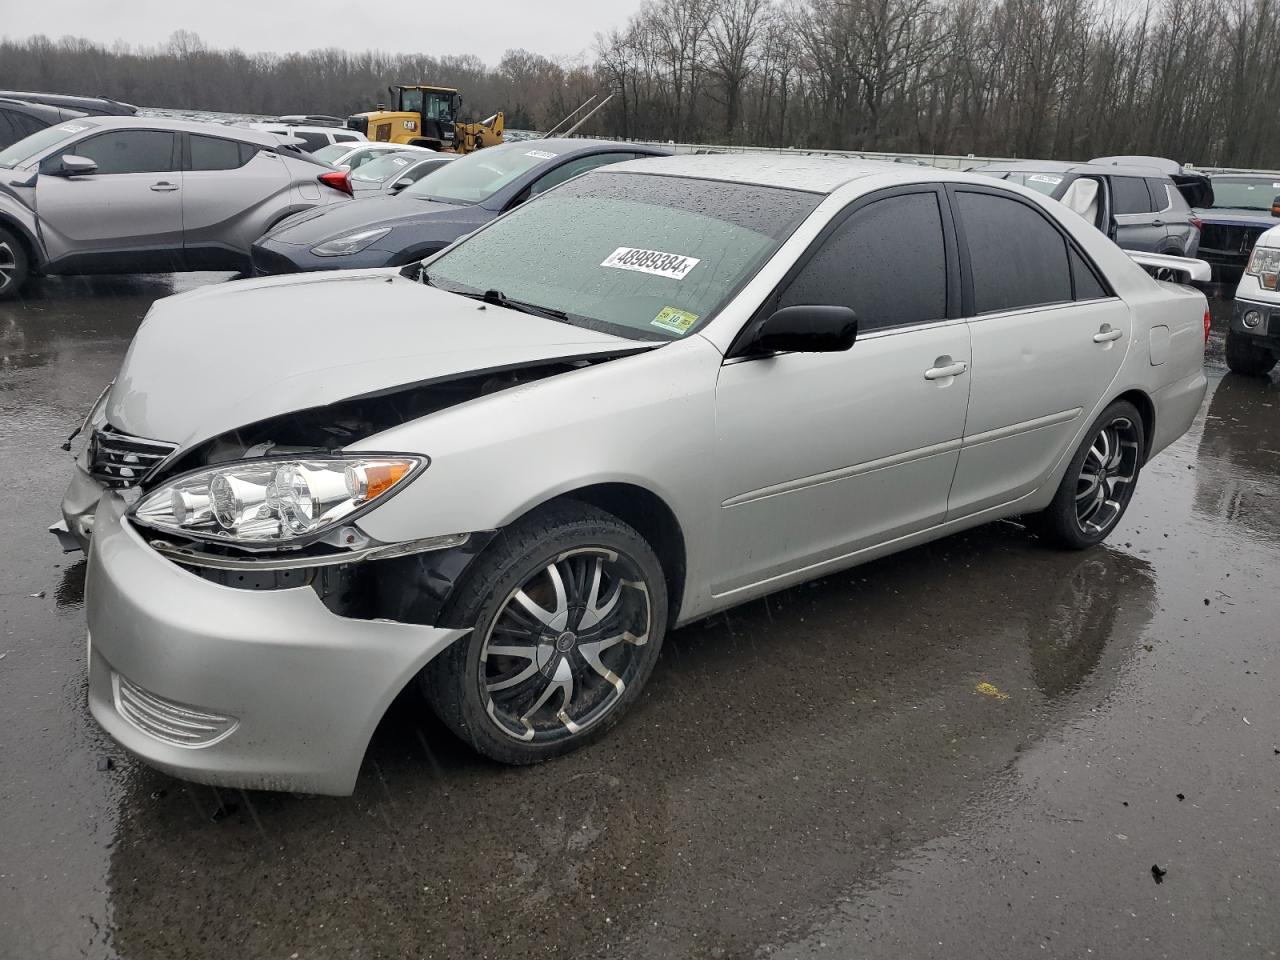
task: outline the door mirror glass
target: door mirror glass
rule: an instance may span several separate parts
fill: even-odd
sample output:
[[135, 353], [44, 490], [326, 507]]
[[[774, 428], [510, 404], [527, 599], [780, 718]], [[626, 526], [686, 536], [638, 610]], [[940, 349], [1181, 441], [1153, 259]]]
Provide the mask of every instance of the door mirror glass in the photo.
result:
[[98, 170], [98, 164], [93, 160], [85, 157], [73, 155], [62, 155], [61, 160], [61, 169], [63, 174], [67, 176], [76, 176], [93, 174]]
[[855, 342], [859, 321], [853, 310], [844, 306], [800, 304], [781, 308], [766, 319], [757, 332], [751, 346], [751, 353], [796, 352], [807, 353], [847, 351]]

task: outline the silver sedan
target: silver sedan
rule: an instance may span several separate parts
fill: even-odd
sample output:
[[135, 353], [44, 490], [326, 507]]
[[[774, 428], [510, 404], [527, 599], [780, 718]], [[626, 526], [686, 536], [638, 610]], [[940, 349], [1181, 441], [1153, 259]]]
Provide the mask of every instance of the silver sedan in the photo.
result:
[[[89, 700], [94, 717], [124, 746], [162, 770], [216, 784], [335, 793], [352, 790], [370, 736], [394, 696], [414, 684], [455, 734], [489, 757], [516, 764], [548, 759], [598, 738], [640, 697], [668, 630], [753, 598], [993, 520], [1019, 514], [1062, 549], [1090, 549], [1118, 527], [1147, 462], [1188, 429], [1204, 396], [1205, 298], [1194, 289], [1154, 280], [1108, 239], [1052, 200], [991, 178], [902, 165], [746, 156], [680, 156], [619, 164], [572, 179], [429, 260], [403, 268], [236, 282], [159, 301], [138, 333], [117, 380], [92, 414], [58, 531], [68, 544], [88, 543]], [[222, 354], [216, 375], [194, 380], [174, 359], [206, 350], [210, 329], [237, 349]]]

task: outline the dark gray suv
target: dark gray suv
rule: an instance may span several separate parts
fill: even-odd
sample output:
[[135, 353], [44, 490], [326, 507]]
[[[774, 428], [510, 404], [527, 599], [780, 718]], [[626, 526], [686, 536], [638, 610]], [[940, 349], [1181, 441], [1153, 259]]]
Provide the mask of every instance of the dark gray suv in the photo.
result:
[[1199, 246], [1201, 225], [1179, 188], [1168, 174], [1154, 168], [1046, 161], [1023, 161], [988, 165], [973, 171], [1020, 184], [1059, 200], [1109, 235], [1121, 248], [1186, 257], [1196, 257]]

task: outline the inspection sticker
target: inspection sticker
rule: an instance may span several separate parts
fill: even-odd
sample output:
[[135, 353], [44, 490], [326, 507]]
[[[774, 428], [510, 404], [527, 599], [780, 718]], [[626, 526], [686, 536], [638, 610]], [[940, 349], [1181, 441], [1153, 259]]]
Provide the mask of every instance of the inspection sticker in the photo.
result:
[[86, 124], [68, 123], [58, 127], [61, 131], [73, 134], [81, 132], [90, 129], [90, 125]]
[[1033, 174], [1028, 177], [1028, 182], [1033, 182], [1051, 184], [1060, 184], [1063, 178], [1058, 176], [1041, 174]]
[[698, 319], [698, 315], [666, 305], [651, 322], [651, 325], [682, 335], [687, 332]]
[[524, 155], [538, 159], [547, 160], [553, 159], [558, 155], [554, 153], [540, 150], [528, 150]]
[[678, 280], [682, 280], [701, 260], [665, 252], [633, 248], [621, 247], [612, 252], [599, 266], [641, 272]]

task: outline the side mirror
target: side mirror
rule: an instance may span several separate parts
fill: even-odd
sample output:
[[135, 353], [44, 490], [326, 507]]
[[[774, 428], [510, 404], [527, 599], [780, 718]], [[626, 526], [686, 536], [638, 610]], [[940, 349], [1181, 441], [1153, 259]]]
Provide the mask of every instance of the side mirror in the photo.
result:
[[757, 331], [749, 347], [751, 353], [797, 352], [804, 353], [838, 352], [847, 350], [855, 343], [859, 321], [853, 310], [843, 306], [819, 305], [795, 305], [781, 308], [767, 318]]
[[1271, 215], [1274, 217], [1280, 217], [1280, 195], [1273, 198], [1271, 206]]
[[97, 163], [89, 158], [73, 155], [64, 155], [61, 159], [61, 171], [66, 177], [88, 175], [95, 173], [98, 168]]
[[414, 180], [407, 178], [403, 178], [394, 182], [392, 186], [392, 192], [398, 192], [410, 186], [414, 183]]

